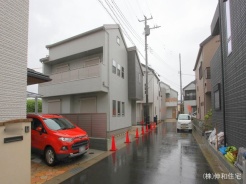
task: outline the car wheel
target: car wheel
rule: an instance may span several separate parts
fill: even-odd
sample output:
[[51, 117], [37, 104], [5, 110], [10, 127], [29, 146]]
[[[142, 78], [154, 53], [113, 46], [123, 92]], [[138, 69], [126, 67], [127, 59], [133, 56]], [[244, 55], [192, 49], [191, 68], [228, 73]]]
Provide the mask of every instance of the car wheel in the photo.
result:
[[56, 162], [56, 157], [54, 149], [51, 147], [47, 147], [45, 151], [45, 154], [44, 155], [46, 164], [50, 166], [54, 166]]

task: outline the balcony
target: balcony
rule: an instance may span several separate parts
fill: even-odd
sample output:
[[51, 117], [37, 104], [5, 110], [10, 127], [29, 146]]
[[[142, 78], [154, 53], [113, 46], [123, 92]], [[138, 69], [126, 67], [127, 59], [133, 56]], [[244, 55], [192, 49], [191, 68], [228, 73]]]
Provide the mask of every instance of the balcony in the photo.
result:
[[53, 96], [66, 95], [83, 93], [96, 92], [107, 92], [108, 90], [107, 88], [103, 87], [103, 83], [101, 77], [101, 64], [97, 64], [92, 66], [80, 68], [53, 74], [49, 77], [53, 80], [39, 85], [39, 93], [45, 97]]
[[184, 100], [188, 101], [189, 100], [196, 100], [196, 96], [192, 95], [194, 96], [184, 96]]
[[207, 93], [211, 93], [211, 76], [210, 67], [207, 67], [205, 70], [205, 74], [204, 87], [205, 91], [203, 92]]
[[178, 100], [177, 98], [166, 98], [166, 106], [169, 107], [173, 107], [177, 106]]

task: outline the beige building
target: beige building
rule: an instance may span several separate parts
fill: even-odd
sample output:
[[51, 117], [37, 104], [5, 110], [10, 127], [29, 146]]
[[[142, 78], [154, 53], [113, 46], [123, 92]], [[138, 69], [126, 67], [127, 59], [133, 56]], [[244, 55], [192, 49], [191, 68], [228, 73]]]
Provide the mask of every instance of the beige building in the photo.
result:
[[211, 86], [210, 63], [215, 53], [219, 46], [220, 42], [219, 35], [217, 36], [210, 36], [203, 41], [200, 45], [200, 47], [196, 61], [193, 71], [195, 71], [196, 83], [196, 93], [197, 113], [197, 118], [203, 120], [204, 120], [204, 117], [206, 114], [211, 108]]

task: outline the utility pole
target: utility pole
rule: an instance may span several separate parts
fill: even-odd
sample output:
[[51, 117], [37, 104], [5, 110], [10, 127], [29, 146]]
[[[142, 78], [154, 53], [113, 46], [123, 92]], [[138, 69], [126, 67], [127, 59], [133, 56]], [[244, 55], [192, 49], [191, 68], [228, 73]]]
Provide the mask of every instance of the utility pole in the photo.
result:
[[180, 112], [182, 115], [183, 111], [183, 102], [182, 93], [183, 95], [182, 88], [182, 77], [181, 62], [181, 55], [179, 52], [179, 58], [180, 72], [179, 71], [180, 75], [180, 100], [181, 98], [180, 105]]
[[146, 71], [146, 80], [145, 89], [146, 99], [145, 112], [144, 110], [145, 118], [145, 124], [149, 126], [147, 127], [150, 128], [150, 122], [149, 113], [149, 109], [148, 92], [148, 51], [147, 36], [151, 35], [150, 34], [150, 29], [155, 29], [161, 27], [159, 26], [155, 26], [152, 28], [149, 27], [149, 25], [147, 25], [147, 21], [153, 19], [153, 17], [147, 18], [145, 15], [144, 18], [145, 16], [144, 20], [139, 20], [137, 21], [142, 22], [144, 21], [145, 25], [145, 29], [144, 27], [145, 33], [145, 57], [146, 65], [145, 63]]

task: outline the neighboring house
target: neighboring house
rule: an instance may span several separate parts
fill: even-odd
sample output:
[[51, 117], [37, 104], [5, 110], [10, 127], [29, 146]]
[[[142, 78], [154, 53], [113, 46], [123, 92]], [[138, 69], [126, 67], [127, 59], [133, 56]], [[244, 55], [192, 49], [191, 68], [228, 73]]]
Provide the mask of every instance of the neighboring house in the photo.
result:
[[196, 82], [195, 80], [191, 82], [183, 88], [184, 98], [184, 113], [187, 114], [191, 114], [197, 111], [196, 98]]
[[200, 46], [196, 61], [193, 71], [195, 71], [196, 85], [196, 93], [197, 113], [197, 118], [203, 120], [204, 120], [204, 117], [211, 108], [211, 84], [210, 77], [211, 79], [210, 70], [210, 64], [211, 60], [219, 46], [219, 36], [210, 36], [204, 40], [200, 45]]
[[[161, 100], [160, 83], [160, 79], [152, 68], [148, 67], [148, 94], [149, 114], [150, 122], [153, 122], [155, 117], [157, 116], [157, 120], [160, 120], [161, 115], [160, 111], [161, 107]], [[137, 101], [137, 108], [136, 112], [137, 120], [138, 123], [145, 121], [145, 117], [146, 98], [145, 90], [146, 78], [146, 67], [143, 63], [142, 65], [142, 69], [144, 73], [143, 83], [142, 87], [142, 91], [144, 91], [143, 100], [139, 101]]]
[[49, 75], [52, 81], [44, 84], [39, 84], [39, 92], [43, 97], [43, 113], [57, 113], [65, 115], [84, 129], [85, 129], [91, 138], [91, 145], [105, 145], [99, 149], [107, 149], [107, 141], [113, 133], [124, 132], [133, 125], [132, 121], [137, 118], [131, 113], [136, 111], [132, 107], [136, 106], [136, 100], [140, 100], [143, 98], [142, 83], [142, 71], [138, 56], [135, 48], [128, 49], [120, 28], [118, 25], [105, 25], [103, 26], [47, 46], [49, 50], [49, 56], [40, 60], [43, 64], [43, 71], [45, 75]]
[[[245, 111], [246, 107], [246, 72], [245, 68], [246, 54], [246, 32], [245, 15], [246, 0], [238, 0], [236, 1], [228, 0], [220, 3], [220, 9], [218, 5], [214, 15], [211, 26], [211, 32], [212, 36], [221, 35], [221, 47], [218, 48], [211, 62], [212, 103], [213, 113], [212, 119], [214, 126], [218, 128], [218, 132], [222, 131], [225, 132], [226, 144], [238, 147], [246, 147], [245, 137], [246, 133], [246, 115]], [[218, 22], [221, 14], [221, 30]], [[222, 78], [224, 79], [224, 93], [223, 91]], [[224, 76], [222, 76], [222, 66], [221, 63], [223, 63], [223, 72]], [[222, 118], [224, 114], [225, 118]]]
[[[178, 92], [171, 88], [170, 86], [163, 82], [161, 82], [160, 85], [162, 92], [162, 95], [165, 95], [164, 100], [165, 98], [165, 103], [163, 99], [162, 102], [162, 106], [161, 110], [162, 114], [161, 117], [165, 119], [163, 120], [172, 119], [176, 119], [178, 111]], [[164, 93], [165, 91], [165, 94], [163, 94]]]

